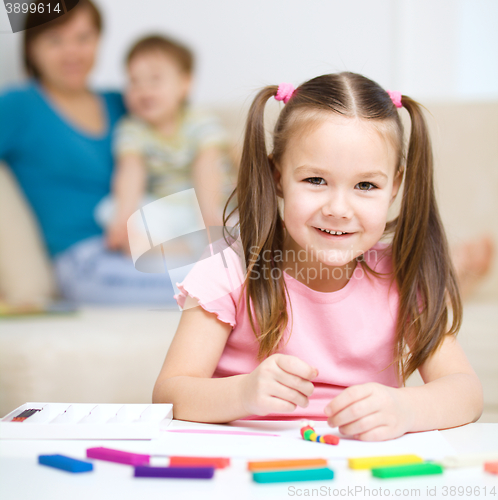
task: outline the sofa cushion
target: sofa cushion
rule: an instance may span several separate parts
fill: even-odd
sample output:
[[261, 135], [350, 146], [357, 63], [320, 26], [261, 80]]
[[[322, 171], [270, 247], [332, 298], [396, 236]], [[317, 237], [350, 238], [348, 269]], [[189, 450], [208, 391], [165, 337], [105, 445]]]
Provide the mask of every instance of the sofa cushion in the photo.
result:
[[11, 173], [5, 165], [0, 165], [0, 295], [4, 301], [14, 304], [42, 304], [52, 297], [56, 292], [55, 281], [49, 260], [40, 236], [36, 221]]

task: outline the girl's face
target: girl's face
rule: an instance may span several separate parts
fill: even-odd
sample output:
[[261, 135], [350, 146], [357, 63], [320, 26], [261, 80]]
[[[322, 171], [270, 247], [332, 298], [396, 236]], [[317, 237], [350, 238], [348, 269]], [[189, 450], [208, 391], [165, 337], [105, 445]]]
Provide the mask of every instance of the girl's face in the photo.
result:
[[32, 41], [29, 53], [32, 63], [38, 71], [42, 82], [63, 91], [78, 91], [86, 88], [88, 76], [93, 67], [97, 51], [99, 39], [99, 33], [89, 10], [84, 8], [78, 10], [68, 22], [62, 25], [43, 32]]
[[[386, 136], [379, 132], [379, 127], [362, 119], [344, 117], [331, 113], [307, 134], [295, 133], [288, 141], [285, 152], [275, 171], [277, 194], [284, 198], [284, 221], [287, 232], [286, 249], [306, 250], [309, 261], [312, 254], [314, 260], [330, 266], [344, 266], [376, 244], [383, 234], [386, 225], [388, 209], [397, 194], [402, 178], [401, 172], [395, 177], [396, 151]], [[340, 235], [329, 234], [323, 230], [347, 233]]]
[[175, 118], [190, 89], [191, 77], [182, 70], [174, 59], [166, 54], [157, 51], [148, 53], [137, 54], [130, 62], [128, 67], [129, 83], [126, 94], [126, 103], [131, 112], [140, 118], [153, 125], [160, 125], [164, 122]]

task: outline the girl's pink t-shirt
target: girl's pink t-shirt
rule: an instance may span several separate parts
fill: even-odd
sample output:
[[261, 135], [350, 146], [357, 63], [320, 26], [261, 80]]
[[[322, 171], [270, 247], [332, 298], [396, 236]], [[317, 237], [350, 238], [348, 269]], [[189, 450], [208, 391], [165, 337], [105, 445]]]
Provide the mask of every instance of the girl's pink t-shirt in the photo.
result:
[[[393, 360], [398, 303], [398, 288], [390, 275], [392, 268], [389, 244], [379, 242], [364, 254], [364, 259], [371, 268], [382, 273], [388, 273], [386, 277], [378, 278], [364, 271], [358, 262], [351, 278], [343, 288], [337, 291], [326, 293], [313, 290], [300, 281], [283, 272], [292, 307], [292, 320], [290, 306], [287, 302], [289, 321], [281, 348], [278, 352], [295, 356], [318, 369], [319, 375], [313, 380], [314, 388], [307, 408], [296, 407], [293, 413], [271, 414], [263, 417], [251, 416], [252, 419], [291, 419], [305, 418], [325, 420], [324, 407], [345, 388], [354, 385], [374, 382], [393, 387], [399, 387]], [[245, 276], [245, 263], [238, 243], [197, 262], [182, 283], [177, 283], [180, 293], [174, 296], [178, 304], [183, 308], [187, 294], [198, 299], [202, 307], [233, 327], [213, 377], [225, 377], [252, 372], [257, 366], [258, 343], [250, 324], [244, 296], [237, 307]]]

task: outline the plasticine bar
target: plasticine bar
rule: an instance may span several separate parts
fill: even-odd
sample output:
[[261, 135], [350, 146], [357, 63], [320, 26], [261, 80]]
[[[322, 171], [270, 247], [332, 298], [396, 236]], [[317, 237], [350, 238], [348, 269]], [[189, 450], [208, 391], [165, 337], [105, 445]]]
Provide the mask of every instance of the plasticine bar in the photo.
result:
[[196, 479], [209, 479], [213, 478], [215, 467], [160, 467], [140, 466], [136, 466], [134, 474], [135, 477], [173, 478]]
[[299, 468], [317, 468], [317, 466], [326, 467], [328, 463], [327, 460], [318, 458], [316, 459], [291, 459], [267, 461], [248, 461], [248, 471], [259, 471]]
[[316, 469], [285, 470], [276, 471], [258, 472], [253, 472], [253, 481], [260, 483], [292, 482], [299, 481], [326, 480], [332, 480], [334, 476], [333, 470], [326, 468], [320, 468]]
[[372, 476], [385, 479], [391, 478], [422, 475], [440, 474], [443, 472], [443, 468], [438, 464], [429, 462], [420, 463], [397, 466], [391, 466], [372, 469]]
[[484, 470], [487, 472], [498, 475], [498, 461], [494, 462], [486, 462], [484, 465]]
[[11, 420], [13, 422], [22, 422], [34, 414], [42, 410], [40, 409], [26, 409], [18, 415]]
[[90, 458], [130, 465], [138, 465], [149, 464], [150, 456], [148, 455], [132, 453], [103, 447], [87, 448], [87, 457]]
[[422, 463], [423, 459], [416, 455], [393, 455], [391, 456], [363, 457], [359, 458], [349, 458], [348, 462], [350, 469], [369, 469], [393, 465], [398, 465], [416, 463]]
[[93, 470], [93, 465], [91, 462], [83, 461], [75, 459], [62, 455], [58, 454], [52, 455], [39, 455], [38, 460], [39, 464], [45, 465], [67, 471], [73, 473], [87, 472]]
[[207, 466], [214, 467], [219, 469], [227, 467], [230, 465], [230, 459], [221, 457], [206, 457], [184, 456], [171, 456], [169, 460], [169, 465], [175, 467], [198, 466]]

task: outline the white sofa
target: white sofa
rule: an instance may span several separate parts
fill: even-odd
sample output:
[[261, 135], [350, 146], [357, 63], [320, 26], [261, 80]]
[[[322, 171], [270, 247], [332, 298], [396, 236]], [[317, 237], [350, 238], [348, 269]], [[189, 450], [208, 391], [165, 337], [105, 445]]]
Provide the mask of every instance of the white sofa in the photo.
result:
[[178, 310], [142, 309], [138, 308], [114, 309], [84, 308], [75, 314], [56, 316], [35, 317], [0, 321], [0, 416], [5, 414], [27, 401], [125, 403], [150, 403], [154, 384], [175, 331], [181, 314]]
[[[153, 386], [178, 323], [181, 312], [138, 308], [114, 309], [84, 308], [74, 315], [0, 319], [0, 415], [4, 415], [22, 403], [30, 401], [91, 402], [150, 402]], [[498, 134], [498, 103], [469, 104], [434, 104], [428, 106], [433, 115], [430, 119], [433, 136], [437, 170], [437, 188], [442, 215], [452, 244], [490, 230], [498, 244], [498, 226], [495, 219], [498, 214], [498, 152], [495, 147]], [[12, 302], [34, 301], [42, 302], [56, 293], [49, 263], [37, 233], [36, 224], [8, 172], [0, 168], [0, 295]], [[460, 340], [484, 385], [486, 406], [482, 421], [498, 421], [498, 267], [495, 263], [491, 274], [483, 283], [466, 306]], [[244, 117], [244, 109], [217, 109], [232, 134], [234, 144], [240, 144]], [[408, 383], [416, 384], [421, 382], [415, 375]]]

